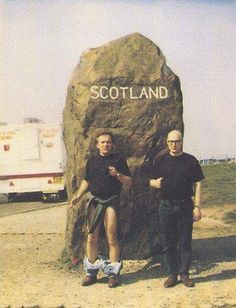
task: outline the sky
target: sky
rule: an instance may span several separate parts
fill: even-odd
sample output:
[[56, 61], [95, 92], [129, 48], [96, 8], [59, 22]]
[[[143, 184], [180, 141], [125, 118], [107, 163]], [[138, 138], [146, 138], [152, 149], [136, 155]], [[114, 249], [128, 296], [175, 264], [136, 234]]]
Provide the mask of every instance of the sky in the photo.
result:
[[90, 0], [33, 0], [0, 0], [0, 122], [15, 123], [22, 123], [25, 117], [34, 117], [42, 119], [46, 122], [62, 122], [62, 112], [65, 105], [68, 84], [73, 71], [80, 60], [81, 54], [90, 48], [98, 47], [110, 41], [131, 33], [138, 32], [150, 39], [159, 46], [166, 58], [167, 64], [175, 74], [179, 76], [183, 95], [184, 120], [185, 128], [184, 151], [191, 153], [198, 158], [223, 158], [236, 156], [236, 110], [235, 106], [236, 88], [235, 84], [236, 76], [236, 43], [236, 1], [198, 0], [194, 1], [186, 0], [155, 0], [125, 0]]

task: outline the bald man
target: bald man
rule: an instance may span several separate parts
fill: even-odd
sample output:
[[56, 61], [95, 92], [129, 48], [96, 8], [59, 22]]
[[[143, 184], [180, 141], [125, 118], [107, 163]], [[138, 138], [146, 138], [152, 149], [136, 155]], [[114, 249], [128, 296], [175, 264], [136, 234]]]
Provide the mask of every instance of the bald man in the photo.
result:
[[189, 270], [191, 263], [191, 257], [192, 251], [191, 247], [192, 237], [193, 222], [198, 222], [201, 218], [201, 180], [205, 179], [197, 159], [193, 156], [183, 152], [182, 147], [183, 142], [182, 133], [177, 130], [173, 130], [168, 134], [167, 141], [169, 152], [156, 161], [151, 175], [150, 186], [160, 190], [161, 200], [159, 209], [160, 231], [163, 251], [168, 271], [168, 279], [164, 282], [164, 287], [169, 288], [175, 286], [178, 282], [178, 273], [180, 276], [180, 281], [187, 287], [194, 287], [194, 282], [189, 277]]

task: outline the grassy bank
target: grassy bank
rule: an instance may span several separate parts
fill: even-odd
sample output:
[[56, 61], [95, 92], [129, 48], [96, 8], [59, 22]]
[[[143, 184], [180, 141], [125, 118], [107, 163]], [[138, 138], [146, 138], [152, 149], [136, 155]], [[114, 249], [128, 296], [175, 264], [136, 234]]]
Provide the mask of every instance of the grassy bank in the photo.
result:
[[236, 204], [236, 164], [232, 163], [226, 163], [224, 164], [220, 164], [203, 166], [202, 168], [205, 176], [205, 180], [203, 182], [203, 200], [204, 206], [207, 206], [223, 204]]

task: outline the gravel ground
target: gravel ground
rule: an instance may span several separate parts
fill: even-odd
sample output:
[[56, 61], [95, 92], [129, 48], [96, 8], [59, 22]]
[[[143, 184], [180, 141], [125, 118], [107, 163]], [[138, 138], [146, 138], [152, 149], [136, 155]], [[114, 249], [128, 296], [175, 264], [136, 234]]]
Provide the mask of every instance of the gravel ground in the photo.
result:
[[81, 287], [82, 275], [76, 270], [68, 270], [67, 265], [60, 263], [59, 258], [64, 245], [64, 235], [66, 216], [66, 207], [62, 206], [8, 216], [0, 217], [0, 242], [1, 248], [0, 271], [0, 307], [65, 307], [72, 308], [79, 307], [83, 308], [98, 307], [168, 307], [236, 307], [236, 270], [235, 247], [236, 242], [235, 223], [224, 223], [223, 218], [225, 212], [235, 210], [236, 206], [226, 205], [204, 210], [205, 214], [201, 222], [197, 223], [194, 230], [193, 259], [192, 276], [196, 283], [196, 288], [187, 288], [180, 284], [171, 289], [162, 288], [166, 277], [160, 260], [125, 260], [122, 275], [122, 286], [115, 289], [108, 289], [106, 277], [101, 274], [98, 283], [89, 287]]

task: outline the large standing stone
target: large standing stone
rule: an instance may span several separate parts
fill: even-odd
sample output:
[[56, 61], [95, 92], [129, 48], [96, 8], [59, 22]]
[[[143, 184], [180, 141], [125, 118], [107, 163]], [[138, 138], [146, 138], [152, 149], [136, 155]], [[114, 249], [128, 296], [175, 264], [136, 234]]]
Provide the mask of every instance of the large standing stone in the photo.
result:
[[[116, 150], [125, 154], [134, 179], [134, 184], [130, 192], [122, 192], [121, 201], [121, 220], [123, 227], [123, 257], [146, 257], [151, 255], [159, 243], [158, 230], [158, 193], [150, 189], [147, 182], [148, 170], [157, 156], [162, 152], [166, 152], [165, 137], [170, 130], [177, 129], [183, 131], [182, 108], [182, 96], [179, 79], [167, 66], [165, 58], [159, 48], [151, 41], [137, 32], [97, 48], [91, 49], [82, 55], [80, 62], [74, 71], [68, 87], [68, 92], [66, 104], [64, 111], [64, 138], [68, 155], [67, 170], [67, 186], [70, 199], [82, 180], [86, 160], [91, 151], [95, 151], [94, 142], [94, 137], [97, 132], [103, 130], [110, 130], [117, 138]], [[81, 259], [84, 255], [86, 233], [85, 226], [85, 201], [80, 203], [76, 209], [69, 209], [67, 213], [66, 242], [66, 257], [77, 257]]]

